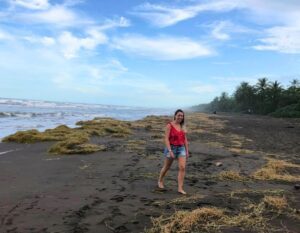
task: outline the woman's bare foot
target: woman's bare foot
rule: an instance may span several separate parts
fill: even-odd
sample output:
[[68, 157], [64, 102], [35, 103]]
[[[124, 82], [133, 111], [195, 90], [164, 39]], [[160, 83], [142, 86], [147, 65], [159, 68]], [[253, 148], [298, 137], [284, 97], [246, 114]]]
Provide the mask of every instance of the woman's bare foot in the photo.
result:
[[183, 190], [178, 190], [178, 194], [179, 193], [183, 195], [186, 195], [187, 193]]
[[158, 184], [158, 186], [160, 189], [164, 189], [164, 185], [163, 182], [159, 181]]

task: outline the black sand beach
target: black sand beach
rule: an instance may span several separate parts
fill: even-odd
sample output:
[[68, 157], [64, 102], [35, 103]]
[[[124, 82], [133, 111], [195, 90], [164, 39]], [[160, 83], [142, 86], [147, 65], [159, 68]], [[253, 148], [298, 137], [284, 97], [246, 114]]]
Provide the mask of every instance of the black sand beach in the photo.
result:
[[[0, 143], [0, 232], [77, 232], [166, 232], [215, 232], [300, 232], [300, 190], [293, 187], [300, 182], [300, 119], [280, 119], [247, 115], [222, 115], [188, 114], [187, 123], [190, 150], [192, 157], [188, 159], [185, 183], [185, 189], [188, 193], [187, 197], [177, 194], [177, 163], [175, 162], [165, 181], [166, 190], [156, 189], [157, 177], [163, 162], [162, 150], [164, 146], [162, 141], [164, 126], [170, 117], [151, 117], [131, 123], [132, 133], [125, 137], [93, 136], [89, 142], [99, 145], [105, 145], [105, 150], [90, 154], [54, 155], [46, 151], [56, 142], [41, 142], [29, 144], [6, 142]], [[217, 208], [224, 211], [220, 214], [198, 215], [201, 219], [186, 218], [184, 214], [191, 214], [202, 208]], [[186, 225], [182, 226], [171, 217], [179, 212]], [[217, 161], [222, 164], [216, 166]]]

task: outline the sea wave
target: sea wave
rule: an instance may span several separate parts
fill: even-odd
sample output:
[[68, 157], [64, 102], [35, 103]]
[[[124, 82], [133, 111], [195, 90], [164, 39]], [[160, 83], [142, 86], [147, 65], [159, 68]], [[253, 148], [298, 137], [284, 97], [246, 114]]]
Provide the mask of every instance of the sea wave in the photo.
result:
[[31, 100], [16, 99], [0, 98], [0, 106], [6, 106], [23, 107], [42, 108], [46, 108], [51, 109], [55, 108], [55, 109], [59, 108], [76, 109], [78, 108], [83, 109], [111, 109], [120, 110], [145, 109], [142, 107], [134, 107], [115, 105], [94, 104], [79, 103], [59, 102], [51, 101]]
[[58, 117], [69, 116], [73, 116], [76, 115], [72, 113], [60, 112], [49, 112], [45, 113], [27, 112], [0, 112], [0, 118], [11, 117], [22, 118], [26, 118], [43, 117]]

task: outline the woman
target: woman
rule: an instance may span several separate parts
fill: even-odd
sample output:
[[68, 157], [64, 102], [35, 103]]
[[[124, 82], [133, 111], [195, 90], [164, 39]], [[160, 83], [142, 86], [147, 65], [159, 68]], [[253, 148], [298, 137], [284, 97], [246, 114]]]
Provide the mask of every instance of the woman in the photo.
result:
[[185, 195], [187, 193], [183, 190], [183, 186], [184, 178], [185, 174], [186, 160], [189, 156], [188, 147], [188, 143], [185, 130], [184, 129], [184, 112], [179, 108], [174, 115], [174, 120], [167, 124], [165, 134], [165, 143], [166, 147], [164, 152], [165, 156], [164, 164], [161, 170], [158, 182], [158, 188], [164, 189], [163, 179], [167, 172], [170, 168], [175, 158], [178, 160], [178, 166], [179, 170], [178, 175], [178, 192]]

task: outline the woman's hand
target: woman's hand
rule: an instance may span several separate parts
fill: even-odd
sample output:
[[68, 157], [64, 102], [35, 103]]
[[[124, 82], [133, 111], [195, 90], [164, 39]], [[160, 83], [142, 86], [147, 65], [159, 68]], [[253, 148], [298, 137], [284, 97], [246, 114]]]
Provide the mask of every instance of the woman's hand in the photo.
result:
[[190, 157], [189, 152], [187, 149], [186, 154], [186, 158], [189, 158]]
[[173, 150], [169, 151], [170, 157], [174, 159], [175, 157], [173, 151], [171, 151]]

